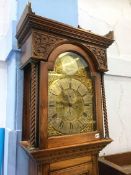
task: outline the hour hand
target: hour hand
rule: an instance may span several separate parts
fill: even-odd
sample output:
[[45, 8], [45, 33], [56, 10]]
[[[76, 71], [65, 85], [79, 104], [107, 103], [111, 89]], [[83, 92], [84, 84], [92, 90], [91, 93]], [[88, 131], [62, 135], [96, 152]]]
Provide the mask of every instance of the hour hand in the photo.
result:
[[58, 105], [64, 107], [62, 106], [67, 105], [67, 102], [63, 100], [58, 101], [56, 102]]
[[64, 94], [64, 90], [61, 84], [59, 82], [59, 86], [61, 89], [61, 94], [63, 99], [67, 98], [66, 97], [65, 92]]

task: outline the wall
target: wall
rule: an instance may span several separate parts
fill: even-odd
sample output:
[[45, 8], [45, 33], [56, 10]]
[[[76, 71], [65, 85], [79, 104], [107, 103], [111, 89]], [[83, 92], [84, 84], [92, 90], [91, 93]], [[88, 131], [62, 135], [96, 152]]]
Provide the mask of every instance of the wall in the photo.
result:
[[0, 62], [0, 127], [5, 127], [6, 111], [6, 104], [7, 88], [7, 66], [5, 62], [1, 61]]
[[115, 31], [114, 32], [114, 37], [115, 41], [113, 45], [108, 49], [108, 58], [109, 70], [105, 76], [105, 87], [107, 99], [107, 107], [109, 119], [110, 136], [114, 141], [101, 152], [101, 154], [110, 154], [127, 151], [131, 151], [131, 141], [130, 137], [131, 129], [130, 125], [131, 121], [131, 106], [130, 108], [131, 100], [131, 89], [130, 91], [131, 83], [131, 35], [130, 37], [131, 29], [131, 0], [118, 0], [120, 1], [112, 0], [108, 1], [102, 0], [96, 1], [98, 0], [79, 0], [79, 6], [78, 4], [79, 10], [79, 25], [83, 28], [91, 31], [101, 35], [105, 35], [107, 33], [111, 30]]
[[0, 55], [0, 59], [1, 61], [5, 61], [7, 58], [9, 53], [12, 48], [12, 31], [13, 33], [12, 28], [12, 21], [15, 20], [16, 20], [16, 0], [1, 0], [0, 3], [0, 48], [1, 50]]
[[[38, 15], [52, 19], [56, 20], [60, 22], [74, 26], [76, 26], [78, 25], [78, 21], [77, 16], [78, 16], [77, 12], [78, 7], [77, 6], [77, 0], [54, 0], [38, 0], [40, 1], [34, 0], [30, 0], [33, 11]], [[28, 0], [18, 0], [18, 15], [17, 13], [18, 19], [19, 19], [25, 7], [25, 6], [28, 2]]]
[[16, 6], [16, 2], [15, 0], [11, 0], [5, 1], [6, 0], [1, 0], [0, 5], [0, 105], [0, 127], [5, 127], [6, 123], [6, 109], [7, 91], [7, 65], [6, 60], [12, 48], [12, 32], [13, 34], [12, 27], [12, 20], [15, 20], [16, 18], [16, 12], [15, 8]]
[[3, 154], [4, 150], [3, 152], [4, 146], [4, 129], [5, 125], [6, 113], [6, 104], [7, 88], [7, 70], [6, 72], [7, 68], [6, 70], [7, 67], [5, 62], [1, 61], [0, 62], [0, 175], [1, 175], [1, 174], [3, 167]]
[[[10, 174], [15, 175], [15, 171], [17, 147], [16, 145], [18, 138], [19, 131], [16, 131], [17, 122], [16, 117], [17, 110], [16, 99], [17, 90], [16, 86], [17, 74], [17, 67], [16, 67], [18, 60], [16, 46], [15, 32], [16, 24], [16, 7], [17, 3], [16, 0], [12, 0], [4, 1], [6, 0], [1, 0], [0, 3], [0, 61], [0, 113], [0, 127], [4, 127], [5, 129], [5, 135], [4, 140], [5, 138], [4, 144], [5, 142], [4, 149], [4, 171], [2, 174], [6, 175]], [[1, 159], [2, 161], [1, 154], [1, 148], [0, 151], [0, 167], [1, 165]], [[2, 140], [0, 140], [1, 142], [1, 147], [2, 145]], [[1, 134], [0, 138], [2, 138]]]

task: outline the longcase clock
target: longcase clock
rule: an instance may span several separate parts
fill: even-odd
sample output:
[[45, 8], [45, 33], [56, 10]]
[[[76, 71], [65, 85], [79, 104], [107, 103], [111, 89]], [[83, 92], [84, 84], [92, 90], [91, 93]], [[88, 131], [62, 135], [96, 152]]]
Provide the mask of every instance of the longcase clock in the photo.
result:
[[21, 147], [25, 150], [29, 157], [29, 175], [98, 175], [98, 171], [97, 160], [99, 151], [112, 141], [109, 136], [107, 117], [103, 74], [108, 70], [107, 65], [106, 49], [111, 45], [113, 41], [111, 32], [105, 36], [100, 36], [78, 28], [74, 28], [70, 26], [45, 18], [36, 15], [32, 11], [30, 5], [28, 5], [23, 14], [17, 27], [17, 38], [19, 47], [22, 51], [21, 60], [21, 68], [24, 72], [24, 80], [23, 125]]

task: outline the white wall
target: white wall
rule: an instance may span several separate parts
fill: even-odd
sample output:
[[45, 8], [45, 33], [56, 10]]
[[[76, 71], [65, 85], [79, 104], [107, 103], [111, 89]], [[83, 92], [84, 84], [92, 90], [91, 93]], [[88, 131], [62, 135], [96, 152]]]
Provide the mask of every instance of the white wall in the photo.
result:
[[13, 44], [12, 39], [13, 41], [12, 35], [13, 31], [12, 22], [14, 20], [16, 20], [16, 0], [0, 0], [0, 127], [5, 127], [6, 113], [7, 88], [7, 67], [6, 60], [13, 46]]
[[114, 140], [111, 144], [104, 149], [101, 154], [105, 153], [106, 154], [110, 154], [122, 152], [131, 151], [131, 125], [130, 127], [131, 119], [131, 79], [130, 77], [114, 76], [107, 75], [105, 78], [106, 95], [107, 99], [107, 104], [109, 123], [110, 137]]
[[16, 0], [0, 0], [0, 52], [1, 50], [0, 55], [0, 60], [5, 61], [9, 53], [12, 48], [12, 21], [15, 20], [16, 20], [16, 4], [17, 6]]
[[131, 0], [109, 0], [111, 1], [105, 0], [79, 0], [79, 25], [83, 28], [91, 31], [101, 35], [105, 35], [107, 33], [111, 30], [115, 31], [114, 32], [115, 41], [113, 45], [108, 49], [108, 58], [109, 70], [105, 77], [105, 84], [107, 100], [107, 107], [109, 119], [109, 124], [110, 136], [114, 141], [108, 146], [103, 150], [101, 154], [110, 154], [127, 151], [131, 151], [131, 135], [130, 137], [131, 129]]

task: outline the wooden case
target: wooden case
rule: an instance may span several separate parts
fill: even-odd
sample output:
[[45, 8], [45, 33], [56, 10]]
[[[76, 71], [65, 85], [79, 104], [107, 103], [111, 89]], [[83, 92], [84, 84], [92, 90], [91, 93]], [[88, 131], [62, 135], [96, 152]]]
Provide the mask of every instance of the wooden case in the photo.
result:
[[106, 175], [131, 175], [131, 152], [124, 152], [126, 153], [122, 153], [110, 155], [102, 157], [99, 158], [99, 169], [100, 175], [105, 175], [105, 171], [106, 173]]
[[[36, 15], [32, 12], [30, 3], [26, 8], [18, 24], [16, 37], [17, 37], [19, 47], [22, 51], [21, 60], [21, 67], [24, 71], [24, 92], [23, 115], [23, 125], [21, 145], [28, 155], [30, 159], [29, 175], [48, 175], [46, 174], [55, 175], [98, 175], [98, 155], [99, 151], [112, 141], [109, 136], [107, 116], [105, 95], [104, 86], [104, 72], [108, 70], [107, 63], [106, 49], [113, 43], [113, 33], [109, 32], [106, 36], [100, 36], [93, 33], [76, 28], [45, 18]], [[65, 51], [73, 51], [79, 53], [85, 58], [91, 68], [91, 74], [95, 80], [94, 88], [95, 90], [95, 109], [97, 125], [96, 131], [80, 134], [52, 137], [48, 138], [47, 132], [48, 120], [48, 71], [52, 69], [57, 55]]]

